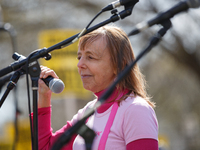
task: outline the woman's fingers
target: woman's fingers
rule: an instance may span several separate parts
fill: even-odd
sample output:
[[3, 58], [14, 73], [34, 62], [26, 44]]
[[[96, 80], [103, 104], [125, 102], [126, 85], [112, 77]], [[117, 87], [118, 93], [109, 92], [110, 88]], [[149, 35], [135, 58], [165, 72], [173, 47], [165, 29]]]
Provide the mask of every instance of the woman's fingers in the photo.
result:
[[49, 76], [51, 76], [55, 78], [59, 78], [53, 70], [47, 67], [43, 66], [41, 66], [41, 69], [40, 78], [45, 78]]
[[48, 86], [46, 85], [42, 79], [44, 79], [48, 77], [49, 76], [51, 76], [55, 78], [59, 78], [58, 77], [55, 72], [51, 69], [45, 66], [40, 66], [41, 68], [40, 79], [38, 80], [39, 86], [39, 93], [44, 94], [50, 92], [50, 90]]

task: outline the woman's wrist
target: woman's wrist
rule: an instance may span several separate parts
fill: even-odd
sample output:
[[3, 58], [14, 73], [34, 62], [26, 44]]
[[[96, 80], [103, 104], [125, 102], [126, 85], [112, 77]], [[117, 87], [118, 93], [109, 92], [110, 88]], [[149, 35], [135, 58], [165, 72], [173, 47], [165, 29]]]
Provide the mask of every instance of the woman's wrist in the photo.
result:
[[51, 105], [51, 96], [52, 92], [51, 91], [45, 94], [39, 94], [38, 104], [38, 108], [50, 107]]

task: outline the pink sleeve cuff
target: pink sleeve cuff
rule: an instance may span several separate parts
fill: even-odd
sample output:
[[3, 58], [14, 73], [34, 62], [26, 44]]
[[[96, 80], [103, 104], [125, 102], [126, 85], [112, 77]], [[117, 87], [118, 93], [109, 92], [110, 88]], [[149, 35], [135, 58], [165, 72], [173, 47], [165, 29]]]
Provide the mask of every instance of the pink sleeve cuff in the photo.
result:
[[[52, 113], [51, 112], [51, 105], [50, 107], [38, 108], [38, 115], [44, 115]], [[33, 118], [33, 111], [31, 114], [32, 120]]]
[[52, 113], [51, 112], [51, 105], [50, 107], [38, 108], [38, 115], [43, 115]]
[[148, 150], [146, 149], [151, 150], [159, 150], [158, 141], [154, 139], [140, 139], [138, 140], [133, 141], [129, 143], [128, 143], [126, 147], [127, 149], [128, 150]]

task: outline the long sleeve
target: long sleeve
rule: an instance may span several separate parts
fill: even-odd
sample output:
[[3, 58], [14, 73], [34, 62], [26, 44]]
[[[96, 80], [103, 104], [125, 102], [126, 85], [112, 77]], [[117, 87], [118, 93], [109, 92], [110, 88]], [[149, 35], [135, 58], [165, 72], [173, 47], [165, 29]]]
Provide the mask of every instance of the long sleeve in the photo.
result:
[[[48, 107], [44, 108], [39, 108], [38, 111], [38, 142], [39, 150], [46, 150], [50, 149], [51, 146], [55, 143], [59, 136], [67, 130], [72, 126], [70, 122], [69, 122], [59, 130], [54, 133], [52, 133], [53, 129], [51, 127], [51, 107]], [[74, 136], [69, 143], [68, 143], [61, 149], [66, 149], [68, 150], [72, 149], [73, 141], [75, 137], [76, 136]], [[31, 115], [33, 121], [33, 112]]]

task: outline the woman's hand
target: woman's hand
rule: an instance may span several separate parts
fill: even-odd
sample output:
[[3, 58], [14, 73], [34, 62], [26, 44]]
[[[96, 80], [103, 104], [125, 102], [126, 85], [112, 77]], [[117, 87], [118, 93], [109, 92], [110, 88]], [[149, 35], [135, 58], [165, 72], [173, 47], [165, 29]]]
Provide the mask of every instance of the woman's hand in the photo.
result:
[[48, 77], [49, 76], [51, 76], [55, 78], [59, 78], [58, 77], [54, 71], [49, 68], [44, 66], [40, 66], [41, 68], [40, 79], [38, 81], [38, 88], [39, 86], [38, 92], [39, 96], [38, 101], [38, 108], [49, 107], [51, 104], [51, 96], [52, 92], [49, 88], [44, 82], [42, 79], [42, 78], [44, 79]]

